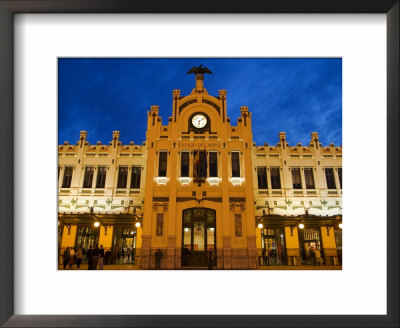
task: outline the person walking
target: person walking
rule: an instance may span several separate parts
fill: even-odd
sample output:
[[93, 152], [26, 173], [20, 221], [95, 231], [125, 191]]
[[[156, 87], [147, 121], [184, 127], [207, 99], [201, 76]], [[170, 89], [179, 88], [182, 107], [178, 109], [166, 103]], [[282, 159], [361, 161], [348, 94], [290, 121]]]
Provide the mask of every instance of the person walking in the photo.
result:
[[71, 246], [70, 250], [69, 261], [68, 260], [69, 265], [69, 269], [73, 269], [73, 268], [75, 253], [74, 249]]
[[76, 259], [77, 269], [79, 269], [82, 262], [82, 256], [83, 258], [82, 249], [83, 248], [79, 247], [78, 248], [76, 252]]
[[212, 270], [214, 257], [213, 250], [214, 249], [210, 248], [208, 254], [208, 269], [211, 270]]
[[105, 253], [104, 250], [103, 245], [100, 245], [99, 254], [99, 270], [103, 270], [103, 266]]
[[127, 257], [128, 263], [130, 261], [131, 253], [131, 249], [129, 246], [127, 249], [126, 255], [127, 253]]
[[269, 250], [267, 249], [265, 249], [265, 265], [268, 266], [270, 265], [269, 260]]
[[276, 264], [277, 253], [276, 249], [271, 249], [270, 254], [270, 260], [271, 264]]
[[111, 257], [111, 251], [109, 250], [108, 249], [105, 253], [104, 264], [107, 265], [108, 265]]
[[93, 246], [92, 244], [86, 253], [86, 257], [88, 264], [88, 270], [92, 270], [93, 268], [93, 260], [92, 256], [93, 250]]
[[320, 250], [316, 249], [315, 252], [316, 263], [317, 267], [318, 265], [322, 265], [323, 259], [322, 259]]
[[160, 265], [162, 254], [160, 249], [158, 249], [155, 254], [156, 266], [157, 271], [159, 268], [160, 270]]
[[67, 247], [63, 254], [63, 265], [65, 271], [66, 269], [66, 267], [69, 261], [70, 254], [69, 247]]
[[98, 265], [99, 261], [100, 249], [98, 248], [98, 244], [96, 244], [95, 248], [92, 253], [92, 257], [93, 261], [92, 266], [92, 270], [97, 270]]
[[315, 250], [312, 246], [310, 249], [310, 256], [313, 262], [313, 265], [316, 266], [317, 266], [317, 259]]

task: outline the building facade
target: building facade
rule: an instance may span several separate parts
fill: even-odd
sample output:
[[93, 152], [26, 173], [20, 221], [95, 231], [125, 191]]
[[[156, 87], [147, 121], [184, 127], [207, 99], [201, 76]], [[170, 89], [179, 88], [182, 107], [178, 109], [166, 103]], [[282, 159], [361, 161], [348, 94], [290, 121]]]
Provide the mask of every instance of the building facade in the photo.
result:
[[202, 74], [196, 74], [196, 84], [190, 95], [182, 96], [179, 90], [173, 90], [172, 115], [164, 125], [157, 106], [152, 106], [148, 114], [146, 141], [141, 145], [122, 145], [116, 130], [109, 145], [89, 145], [83, 130], [76, 145], [59, 145], [59, 254], [67, 247], [88, 247], [92, 244], [101, 244], [112, 253], [112, 262], [121, 261], [119, 254], [128, 247], [135, 250], [134, 262], [142, 269], [155, 269], [155, 253], [158, 249], [162, 252], [161, 269], [204, 268], [211, 261], [217, 269], [254, 269], [265, 264], [265, 254], [271, 254], [269, 265], [310, 265], [310, 248], [319, 249], [326, 264], [339, 265], [341, 261], [341, 236], [342, 148], [332, 145], [322, 147], [317, 133], [312, 133], [309, 145], [288, 146], [285, 133], [280, 133], [277, 146], [257, 146], [253, 143], [251, 123], [252, 117], [247, 107], [240, 107], [240, 116], [234, 126], [227, 115], [226, 100], [227, 92], [221, 89], [218, 96], [210, 96], [204, 86]]

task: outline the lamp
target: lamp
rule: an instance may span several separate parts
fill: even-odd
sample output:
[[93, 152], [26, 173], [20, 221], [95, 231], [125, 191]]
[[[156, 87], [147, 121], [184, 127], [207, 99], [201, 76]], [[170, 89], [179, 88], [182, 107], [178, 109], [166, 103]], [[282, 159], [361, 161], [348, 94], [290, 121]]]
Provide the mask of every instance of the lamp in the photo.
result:
[[299, 226], [300, 229], [304, 229], [304, 224], [300, 223]]

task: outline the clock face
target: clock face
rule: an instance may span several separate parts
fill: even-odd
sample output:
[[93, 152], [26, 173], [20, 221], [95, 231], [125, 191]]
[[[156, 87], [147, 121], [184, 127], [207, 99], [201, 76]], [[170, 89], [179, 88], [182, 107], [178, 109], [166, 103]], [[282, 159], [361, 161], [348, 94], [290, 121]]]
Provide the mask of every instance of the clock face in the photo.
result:
[[192, 123], [194, 127], [199, 128], [203, 128], [207, 124], [207, 120], [205, 116], [200, 114], [196, 114], [192, 119]]

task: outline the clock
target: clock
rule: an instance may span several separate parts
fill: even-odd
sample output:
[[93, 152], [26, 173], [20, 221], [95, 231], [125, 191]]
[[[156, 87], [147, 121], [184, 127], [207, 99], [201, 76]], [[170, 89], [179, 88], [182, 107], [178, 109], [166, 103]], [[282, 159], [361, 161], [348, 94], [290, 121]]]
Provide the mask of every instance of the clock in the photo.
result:
[[193, 126], [197, 128], [201, 128], [205, 127], [207, 123], [207, 119], [204, 115], [200, 114], [196, 114], [192, 119], [192, 122]]

